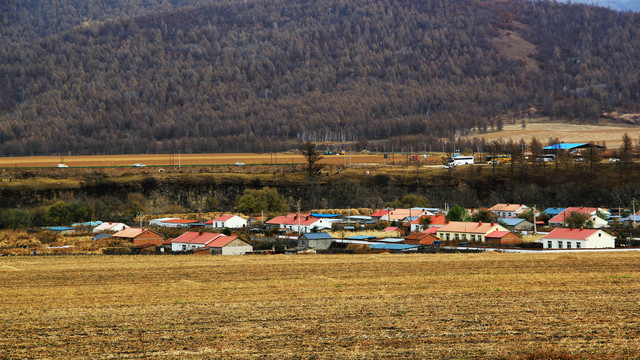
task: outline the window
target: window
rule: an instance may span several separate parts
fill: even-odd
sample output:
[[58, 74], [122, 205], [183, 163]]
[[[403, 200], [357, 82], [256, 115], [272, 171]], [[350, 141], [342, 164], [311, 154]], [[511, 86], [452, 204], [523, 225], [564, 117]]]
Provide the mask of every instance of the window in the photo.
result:
[[552, 248], [552, 241], [547, 241], [547, 248]]
[[446, 235], [446, 240], [449, 241], [450, 239], [450, 235], [448, 232]]
[[470, 235], [471, 241], [475, 241], [475, 235], [471, 235], [471, 237]]
[[566, 245], [567, 250], [568, 249], [571, 249], [572, 246], [571, 242], [568, 241]]
[[462, 234], [462, 240], [466, 240], [466, 234]]
[[580, 242], [576, 242], [576, 248], [579, 249], [581, 248], [581, 243]]
[[182, 245], [182, 250], [186, 250], [186, 245]]
[[456, 233], [455, 236], [455, 240], [459, 240], [459, 234]]
[[562, 241], [558, 241], [558, 249], [562, 249], [563, 247], [563, 243]]

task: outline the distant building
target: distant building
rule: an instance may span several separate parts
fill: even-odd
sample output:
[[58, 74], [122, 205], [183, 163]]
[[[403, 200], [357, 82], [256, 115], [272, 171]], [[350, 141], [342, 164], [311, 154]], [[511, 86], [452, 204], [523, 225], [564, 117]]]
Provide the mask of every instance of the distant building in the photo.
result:
[[537, 241], [542, 243], [544, 249], [582, 249], [611, 248], [615, 248], [615, 237], [599, 229], [579, 229], [557, 228]]
[[236, 215], [223, 215], [219, 217], [205, 222], [205, 226], [209, 228], [243, 228], [247, 226], [247, 220], [244, 219]]
[[127, 228], [129, 228], [129, 226], [125, 224], [117, 222], [104, 222], [99, 225], [93, 228], [93, 232], [95, 233], [108, 232], [116, 232], [121, 231]]
[[68, 234], [75, 233], [75, 228], [71, 227], [64, 227], [60, 226], [58, 227], [52, 227], [45, 229], [59, 234]]
[[450, 241], [454, 240], [461, 241], [476, 241], [480, 242], [487, 241], [485, 236], [495, 231], [509, 231], [501, 225], [497, 223], [469, 222], [460, 222], [452, 221], [437, 229], [437, 237], [444, 241]]
[[497, 204], [488, 209], [496, 218], [514, 218], [516, 217], [525, 211], [529, 209], [526, 205], [522, 204]]
[[321, 232], [317, 233], [306, 233], [301, 235], [298, 239], [298, 247], [305, 247], [317, 249], [327, 249], [332, 245], [333, 239], [331, 235], [325, 232]]
[[284, 229], [288, 231], [305, 233], [314, 230], [322, 230], [331, 228], [331, 222], [326, 218], [319, 219], [309, 214], [302, 214], [299, 216], [296, 214], [290, 214], [283, 216], [278, 216], [266, 222], [268, 228]]
[[607, 221], [597, 216], [599, 208], [577, 207], [571, 207], [567, 208], [559, 214], [549, 220], [548, 224], [551, 226], [562, 227], [566, 227], [567, 225], [566, 219], [574, 212], [587, 216], [587, 221], [591, 221], [593, 224], [592, 228], [599, 228], [608, 227], [609, 225]]
[[500, 218], [497, 220], [501, 223], [511, 231], [528, 231], [533, 229], [533, 223], [521, 218]]
[[419, 232], [415, 232], [410, 234], [404, 238], [404, 243], [411, 245], [431, 245], [435, 242], [440, 240], [435, 234]]
[[119, 239], [131, 241], [135, 245], [143, 245], [150, 244], [161, 245], [164, 239], [162, 235], [151, 230], [144, 228], [128, 228], [111, 235], [115, 239]]
[[521, 237], [517, 234], [510, 231], [495, 231], [486, 235], [485, 238], [486, 242], [490, 244], [501, 245], [510, 245], [519, 244], [522, 242]]

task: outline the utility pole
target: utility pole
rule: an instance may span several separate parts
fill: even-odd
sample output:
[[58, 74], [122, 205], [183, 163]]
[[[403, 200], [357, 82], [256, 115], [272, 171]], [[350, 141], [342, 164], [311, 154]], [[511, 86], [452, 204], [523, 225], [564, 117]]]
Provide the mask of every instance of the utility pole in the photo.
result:
[[537, 232], [536, 219], [536, 205], [534, 205], [533, 208], [533, 218], [534, 234], [538, 233]]

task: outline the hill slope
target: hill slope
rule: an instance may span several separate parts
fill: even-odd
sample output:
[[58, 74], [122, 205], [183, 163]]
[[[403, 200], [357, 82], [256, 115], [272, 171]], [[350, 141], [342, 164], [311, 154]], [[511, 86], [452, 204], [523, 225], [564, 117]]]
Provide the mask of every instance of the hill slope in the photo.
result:
[[[356, 0], [347, 2], [336, 0], [277, 0], [265, 2], [214, 2], [210, 1], [124, 2], [117, 7], [97, 0], [87, 2], [37, 3], [38, 12], [18, 2], [3, 10], [2, 33], [11, 34], [0, 42], [0, 155], [47, 154], [72, 151], [76, 153], [109, 153], [182, 151], [265, 151], [281, 149], [299, 140], [328, 141], [399, 138], [413, 135], [448, 137], [475, 129], [500, 128], [505, 115], [516, 114], [533, 106], [546, 116], [574, 118], [583, 122], [596, 122], [601, 111], [638, 110], [640, 97], [640, 15], [587, 6], [524, 1]], [[47, 6], [58, 9], [48, 16]], [[108, 11], [96, 11], [103, 5]], [[26, 14], [29, 21], [19, 21]]]

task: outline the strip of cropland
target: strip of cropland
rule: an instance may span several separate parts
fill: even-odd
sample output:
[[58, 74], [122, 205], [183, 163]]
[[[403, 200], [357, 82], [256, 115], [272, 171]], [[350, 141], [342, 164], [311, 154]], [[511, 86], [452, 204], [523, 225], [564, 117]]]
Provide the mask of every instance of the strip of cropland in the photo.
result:
[[284, 256], [204, 257], [170, 256], [29, 256], [0, 258], [0, 357], [5, 358], [257, 358], [268, 359], [295, 358], [527, 358], [630, 358], [640, 353], [640, 331], [637, 295], [640, 289], [639, 253], [550, 254], [506, 254], [502, 253], [422, 255]]

